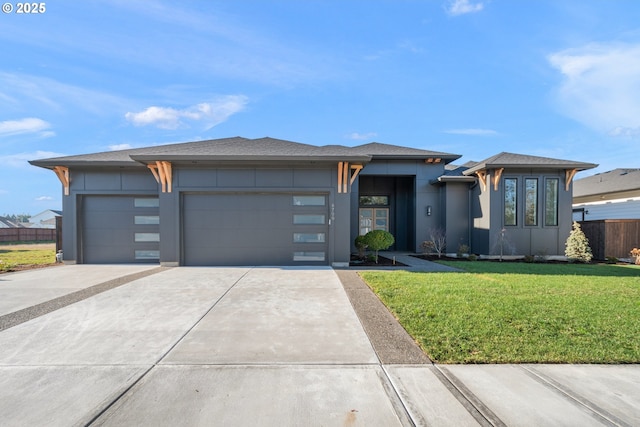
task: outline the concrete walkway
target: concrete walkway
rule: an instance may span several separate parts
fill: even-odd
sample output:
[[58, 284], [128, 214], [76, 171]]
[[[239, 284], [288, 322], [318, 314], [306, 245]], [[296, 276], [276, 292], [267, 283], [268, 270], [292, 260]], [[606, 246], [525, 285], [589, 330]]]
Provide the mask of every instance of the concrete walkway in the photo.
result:
[[[331, 268], [176, 268], [162, 270], [0, 331], [0, 426], [46, 425], [51, 426], [89, 425], [196, 426], [200, 425], [267, 426], [352, 426], [581, 425], [640, 425], [640, 366], [478, 365], [388, 364], [382, 360], [355, 312], [336, 273]], [[47, 280], [55, 283], [57, 274], [66, 274], [67, 266], [51, 269]], [[0, 298], [7, 292], [0, 281]], [[102, 266], [92, 266], [98, 276]]]

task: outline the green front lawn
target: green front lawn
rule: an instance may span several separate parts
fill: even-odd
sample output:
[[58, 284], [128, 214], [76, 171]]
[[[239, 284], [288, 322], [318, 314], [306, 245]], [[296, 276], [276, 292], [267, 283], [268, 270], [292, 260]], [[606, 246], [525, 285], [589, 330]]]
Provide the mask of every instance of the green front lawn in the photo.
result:
[[449, 264], [465, 270], [461, 273], [414, 273], [402, 271], [390, 272], [361, 272], [362, 277], [431, 358], [440, 363], [640, 363], [640, 267], [611, 265], [536, 264], [481, 262], [455, 262]]

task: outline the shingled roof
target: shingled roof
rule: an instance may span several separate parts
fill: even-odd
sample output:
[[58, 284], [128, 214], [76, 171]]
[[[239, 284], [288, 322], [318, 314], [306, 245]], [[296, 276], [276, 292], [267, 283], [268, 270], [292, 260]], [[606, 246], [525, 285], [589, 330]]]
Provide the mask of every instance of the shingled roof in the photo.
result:
[[543, 157], [503, 152], [479, 162], [462, 173], [465, 175], [470, 175], [478, 171], [489, 169], [504, 168], [530, 168], [569, 169], [576, 169], [580, 171], [597, 167], [597, 164], [558, 159]]
[[574, 185], [573, 194], [574, 198], [632, 191], [640, 191], [640, 169], [614, 169], [614, 170], [601, 173], [574, 181]]
[[163, 145], [132, 149], [62, 157], [34, 160], [29, 163], [38, 166], [48, 168], [56, 166], [133, 166], [155, 161], [191, 162], [198, 161], [344, 161], [365, 163], [374, 158], [423, 159], [438, 157], [448, 162], [461, 157], [457, 155], [377, 143], [366, 144], [355, 147], [349, 147], [338, 145], [317, 146], [267, 137], [255, 139], [249, 139], [241, 137], [228, 138]]

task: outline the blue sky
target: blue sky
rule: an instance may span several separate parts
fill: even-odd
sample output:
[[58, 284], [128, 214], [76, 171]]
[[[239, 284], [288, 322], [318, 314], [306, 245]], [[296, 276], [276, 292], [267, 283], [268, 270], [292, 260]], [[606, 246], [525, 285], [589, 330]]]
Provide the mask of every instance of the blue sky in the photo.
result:
[[53, 172], [28, 165], [26, 160], [232, 136], [278, 138], [319, 145], [336, 144], [351, 146], [374, 141], [464, 155], [460, 162], [483, 159], [503, 151], [598, 163], [600, 167], [580, 176], [621, 167], [638, 168], [640, 129], [640, 3], [636, 0], [361, 0], [265, 0], [203, 1], [60, 0], [47, 2], [42, 14], [0, 13], [0, 214], [61, 209], [61, 185]]

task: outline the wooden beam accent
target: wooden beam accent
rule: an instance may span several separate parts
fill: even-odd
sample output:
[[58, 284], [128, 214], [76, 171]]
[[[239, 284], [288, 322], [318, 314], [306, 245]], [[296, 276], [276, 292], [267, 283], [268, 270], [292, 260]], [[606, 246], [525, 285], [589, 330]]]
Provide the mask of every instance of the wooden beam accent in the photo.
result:
[[349, 184], [350, 185], [352, 185], [360, 172], [363, 168], [363, 165], [351, 165], [351, 170], [353, 171], [351, 177]]
[[434, 163], [440, 163], [442, 159], [440, 158], [435, 158]]
[[148, 168], [152, 173], [157, 183], [160, 183], [160, 178], [157, 171], [158, 169], [157, 165], [153, 164], [150, 164], [146, 166], [148, 167]]
[[164, 170], [166, 183], [167, 187], [167, 192], [171, 193], [172, 191], [172, 166], [170, 162], [166, 161], [161, 161], [160, 164]]
[[69, 195], [70, 180], [69, 175], [69, 171], [68, 167], [60, 166], [54, 166], [53, 170], [62, 184], [64, 189], [64, 195], [67, 196]]
[[504, 168], [499, 168], [501, 169], [494, 169], [494, 178], [493, 176], [494, 191], [498, 191], [498, 185], [502, 174], [504, 170]]
[[349, 163], [347, 162], [343, 162], [343, 193], [348, 193], [349, 171]]
[[338, 193], [342, 193], [342, 189], [343, 171], [343, 162], [338, 162], [338, 177], [337, 175], [338, 180], [337, 185], [338, 189]]
[[486, 176], [486, 170], [481, 170], [475, 172], [478, 177], [480, 183], [483, 191], [486, 191], [487, 187]]
[[151, 164], [147, 165], [147, 166], [154, 176], [157, 182], [161, 184], [162, 188], [161, 192], [172, 192], [172, 166], [170, 162], [166, 161], [156, 161], [155, 164]]
[[565, 191], [569, 191], [569, 187], [573, 179], [577, 172], [577, 169], [566, 169], [565, 172], [566, 181], [565, 182]]

